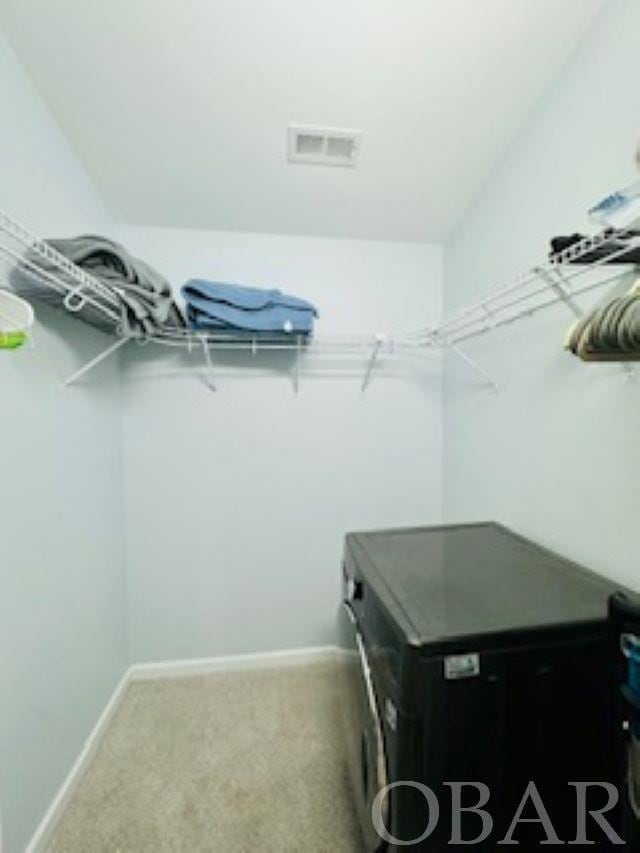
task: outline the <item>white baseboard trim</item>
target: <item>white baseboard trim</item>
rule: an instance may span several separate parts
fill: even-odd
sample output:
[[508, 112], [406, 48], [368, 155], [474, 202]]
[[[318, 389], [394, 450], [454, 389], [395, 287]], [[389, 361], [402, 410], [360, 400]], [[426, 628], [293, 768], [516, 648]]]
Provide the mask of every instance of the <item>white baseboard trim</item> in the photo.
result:
[[91, 761], [130, 683], [136, 681], [181, 677], [221, 672], [245, 671], [295, 666], [335, 661], [339, 652], [335, 646], [323, 646], [262, 653], [133, 664], [124, 674], [88, 737], [79, 755], [50, 805], [26, 848], [24, 853], [42, 853], [52, 837], [58, 822]]
[[131, 680], [137, 681], [154, 679], [179, 677], [208, 674], [222, 672], [245, 671], [302, 665], [331, 661], [335, 661], [337, 649], [333, 646], [322, 646], [280, 651], [206, 658], [199, 658], [134, 664], [130, 669]]
[[24, 853], [42, 853], [52, 836], [55, 828], [78, 784], [94, 756], [98, 746], [112, 719], [124, 695], [130, 679], [130, 670], [127, 670], [121, 679], [85, 742], [79, 755], [50, 805], [26, 848]]

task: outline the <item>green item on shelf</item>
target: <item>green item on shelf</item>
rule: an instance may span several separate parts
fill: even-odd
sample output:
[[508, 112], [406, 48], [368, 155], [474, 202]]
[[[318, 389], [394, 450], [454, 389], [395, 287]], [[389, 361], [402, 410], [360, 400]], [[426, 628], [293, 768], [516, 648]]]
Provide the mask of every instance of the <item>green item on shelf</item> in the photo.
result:
[[27, 334], [22, 331], [0, 331], [0, 349], [16, 349], [22, 346], [27, 341]]

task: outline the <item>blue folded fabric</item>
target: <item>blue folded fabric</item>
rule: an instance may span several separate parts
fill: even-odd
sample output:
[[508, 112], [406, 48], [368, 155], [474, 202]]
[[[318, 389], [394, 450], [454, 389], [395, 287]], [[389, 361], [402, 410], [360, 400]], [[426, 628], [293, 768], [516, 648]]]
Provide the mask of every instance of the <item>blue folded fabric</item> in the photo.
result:
[[318, 316], [315, 307], [310, 303], [300, 298], [286, 295], [275, 289], [268, 290], [191, 278], [182, 288], [182, 294], [186, 302], [188, 323], [192, 329], [214, 329], [265, 332], [278, 332], [309, 335], [313, 330], [314, 318]]

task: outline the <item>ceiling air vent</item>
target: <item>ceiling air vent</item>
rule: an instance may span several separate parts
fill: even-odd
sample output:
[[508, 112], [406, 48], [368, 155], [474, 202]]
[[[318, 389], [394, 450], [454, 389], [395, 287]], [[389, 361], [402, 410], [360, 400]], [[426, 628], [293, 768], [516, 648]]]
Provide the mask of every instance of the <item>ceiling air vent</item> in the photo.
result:
[[355, 130], [296, 125], [290, 125], [288, 129], [288, 162], [321, 165], [354, 167], [361, 144], [362, 132]]

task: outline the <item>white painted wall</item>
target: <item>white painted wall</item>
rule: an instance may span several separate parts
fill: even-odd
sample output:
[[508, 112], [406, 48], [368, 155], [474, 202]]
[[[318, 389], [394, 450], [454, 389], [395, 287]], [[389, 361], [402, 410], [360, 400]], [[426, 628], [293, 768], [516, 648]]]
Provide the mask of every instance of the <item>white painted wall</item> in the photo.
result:
[[[561, 307], [474, 342], [466, 349], [502, 383], [503, 391], [497, 396], [477, 388], [467, 370], [448, 359], [445, 428], [445, 516], [452, 520], [494, 518], [614, 578], [640, 587], [638, 560], [638, 516], [640, 509], [640, 456], [636, 439], [640, 410], [639, 384], [627, 384], [617, 366], [584, 364], [562, 351], [563, 335], [571, 320], [567, 310]], [[549, 237], [587, 228], [586, 210], [596, 200], [634, 177], [633, 157], [640, 127], [636, 106], [640, 99], [640, 78], [637, 72], [637, 34], [640, 30], [640, 4], [635, 0], [617, 0], [609, 4], [567, 68], [539, 107], [480, 198], [446, 246], [446, 304], [450, 310], [546, 256]]]
[[[35, 306], [38, 322], [35, 331], [36, 349], [0, 353], [0, 437], [2, 448], [0, 503], [0, 802], [2, 812], [4, 853], [21, 853], [114, 688], [127, 662], [119, 386], [115, 362], [104, 369], [87, 386], [63, 391], [59, 382], [105, 343], [104, 336], [50, 310]], [[0, 94], [4, 115], [0, 146], [0, 182], [3, 208], [39, 233], [61, 235], [89, 229], [109, 230], [110, 223], [89, 182], [4, 41], [0, 41]]]
[[[364, 358], [347, 365], [346, 372], [327, 362], [304, 365], [299, 396], [293, 394], [290, 360], [268, 357], [216, 358], [219, 390], [214, 395], [192, 374], [203, 361], [200, 353], [189, 365], [170, 356], [164, 366], [143, 351], [130, 353], [125, 389], [125, 455], [132, 660], [140, 661], [282, 649], [333, 642], [343, 535], [353, 529], [439, 521], [441, 514], [441, 376], [437, 358], [420, 373], [384, 365], [363, 397], [360, 392]], [[313, 300], [321, 311], [318, 334], [368, 329], [407, 330], [436, 319], [441, 311], [441, 249], [431, 245], [134, 228], [120, 230], [121, 240], [166, 273], [177, 286], [192, 275], [261, 286], [275, 285]]]

